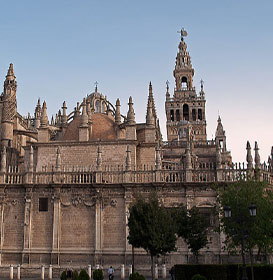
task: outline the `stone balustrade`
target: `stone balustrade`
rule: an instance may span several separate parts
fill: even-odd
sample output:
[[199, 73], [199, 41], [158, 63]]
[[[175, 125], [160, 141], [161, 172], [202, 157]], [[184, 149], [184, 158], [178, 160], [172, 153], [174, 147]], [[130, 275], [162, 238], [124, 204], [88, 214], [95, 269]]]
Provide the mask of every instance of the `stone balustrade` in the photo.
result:
[[[0, 183], [5, 184], [19, 185], [22, 184], [70, 184], [74, 185], [87, 184], [110, 184], [133, 183], [155, 183], [159, 182], [170, 183], [193, 182], [232, 182], [238, 180], [238, 178], [247, 178], [247, 176], [253, 176], [255, 170], [248, 170], [244, 165], [238, 164], [234, 164], [230, 167], [226, 166], [220, 169], [215, 169], [208, 168], [186, 169], [179, 166], [174, 166], [170, 169], [166, 168], [158, 169], [154, 169], [143, 166], [139, 168], [133, 168], [128, 171], [120, 165], [117, 169], [106, 165], [99, 170], [95, 167], [85, 168], [87, 167], [67, 168], [63, 167], [60, 171], [56, 171], [56, 168], [52, 168], [48, 171], [34, 172], [24, 172], [14, 167], [9, 169], [5, 172], [0, 172]], [[259, 176], [261, 181], [265, 181], [273, 186], [273, 172], [269, 168], [262, 165], [259, 171]]]

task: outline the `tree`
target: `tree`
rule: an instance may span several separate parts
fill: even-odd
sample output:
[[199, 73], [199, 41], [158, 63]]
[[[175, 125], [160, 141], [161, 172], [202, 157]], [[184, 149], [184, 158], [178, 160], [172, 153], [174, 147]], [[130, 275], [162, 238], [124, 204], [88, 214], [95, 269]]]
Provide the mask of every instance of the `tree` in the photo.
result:
[[198, 261], [199, 250], [206, 246], [208, 242], [207, 237], [207, 231], [208, 225], [206, 221], [199, 211], [197, 207], [193, 207], [188, 211], [185, 206], [181, 205], [180, 207], [175, 210], [175, 217], [176, 229], [177, 235], [183, 239], [187, 244], [194, 256], [197, 263]]
[[164, 255], [174, 250], [175, 250], [176, 239], [174, 223], [172, 222], [170, 213], [164, 206], [160, 205], [157, 195], [155, 193], [151, 193], [149, 197], [148, 201], [145, 201], [142, 196], [137, 196], [133, 205], [129, 208], [130, 214], [128, 221], [129, 232], [128, 239], [129, 243], [136, 248], [143, 248], [146, 252], [150, 254], [151, 258], [152, 266], [152, 280], [154, 275], [154, 256]]
[[[231, 184], [218, 187], [218, 191], [219, 197], [218, 201], [222, 208], [220, 208], [220, 229], [226, 234], [226, 246], [229, 251], [234, 250], [241, 245], [241, 242], [244, 242], [244, 247], [250, 252], [251, 264], [253, 264], [253, 257], [252, 252], [253, 248], [257, 246], [259, 250], [265, 253], [272, 252], [273, 242], [273, 195], [272, 190], [270, 190], [265, 182], [261, 182], [254, 180], [244, 180], [244, 178], [240, 178], [237, 182]], [[249, 206], [254, 203], [257, 208], [257, 214], [255, 217], [251, 217], [249, 211]], [[225, 218], [223, 206], [229, 206], [231, 210], [231, 218]]]

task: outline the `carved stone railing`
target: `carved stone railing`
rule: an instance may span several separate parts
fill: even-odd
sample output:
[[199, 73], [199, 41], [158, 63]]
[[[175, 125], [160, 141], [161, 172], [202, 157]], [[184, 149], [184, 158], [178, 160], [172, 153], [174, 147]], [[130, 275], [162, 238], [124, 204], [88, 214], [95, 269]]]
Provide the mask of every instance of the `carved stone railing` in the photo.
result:
[[[186, 147], [186, 141], [178, 140], [174, 140], [172, 141], [164, 141], [162, 142], [163, 146], [163, 148], [176, 147]], [[214, 146], [215, 144], [215, 140], [198, 140], [193, 142], [195, 147], [204, 146]]]
[[241, 178], [246, 178], [255, 174], [259, 174], [260, 181], [265, 181], [271, 185], [273, 185], [273, 172], [267, 168], [261, 168], [258, 173], [257, 170], [249, 170], [244, 166], [238, 165], [234, 165], [231, 167], [224, 166], [226, 167], [219, 169], [182, 169], [178, 166], [175, 166], [171, 169], [157, 169], [159, 170], [145, 168], [141, 169], [125, 170], [122, 168], [118, 168], [118, 170], [113, 170], [109, 168], [101, 168], [100, 170], [80, 168], [76, 170], [66, 169], [58, 171], [53, 167], [51, 171], [31, 172], [23, 172], [15, 168], [10, 168], [5, 172], [0, 172], [0, 184], [8, 184], [12, 185], [31, 184], [43, 185], [48, 184], [69, 184], [73, 185], [96, 184], [111, 184], [134, 183], [173, 183], [192, 182], [196, 183], [213, 182], [233, 182]]

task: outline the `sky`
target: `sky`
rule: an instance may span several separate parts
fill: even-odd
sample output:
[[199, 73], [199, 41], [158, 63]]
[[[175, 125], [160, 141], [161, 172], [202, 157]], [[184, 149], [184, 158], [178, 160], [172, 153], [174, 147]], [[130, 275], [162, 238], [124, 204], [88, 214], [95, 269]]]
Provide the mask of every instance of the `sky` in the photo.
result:
[[177, 31], [184, 27], [188, 33], [186, 40], [195, 71], [194, 82], [196, 89], [200, 87], [200, 78], [205, 81], [207, 132], [208, 139], [214, 138], [219, 112], [227, 137], [227, 147], [231, 152], [234, 161], [245, 161], [246, 153], [246, 141], [249, 140], [253, 149], [255, 140], [259, 144], [261, 160], [267, 160], [273, 144], [273, 91], [271, 83], [273, 76], [273, 1], [231, 0], [194, 0], [190, 1], [176, 0], [140, 0], [136, 1], [124, 0], [46, 0], [20, 0], [8, 1], [0, 0], [0, 83], [3, 84], [9, 63], [13, 63], [18, 83], [17, 98], [18, 110], [22, 115], [33, 114], [38, 98], [46, 100], [49, 117], [57, 112], [65, 99], [69, 113], [83, 97], [94, 91], [94, 83], [98, 80], [98, 89], [113, 103], [120, 97], [122, 114], [126, 114], [128, 107], [128, 98], [132, 95], [137, 122], [144, 122], [145, 118], [149, 84], [151, 80], [158, 115], [164, 140], [166, 140], [166, 122], [164, 105], [166, 88], [166, 80], [170, 80], [170, 88], [173, 93], [174, 85], [173, 70], [180, 37]]

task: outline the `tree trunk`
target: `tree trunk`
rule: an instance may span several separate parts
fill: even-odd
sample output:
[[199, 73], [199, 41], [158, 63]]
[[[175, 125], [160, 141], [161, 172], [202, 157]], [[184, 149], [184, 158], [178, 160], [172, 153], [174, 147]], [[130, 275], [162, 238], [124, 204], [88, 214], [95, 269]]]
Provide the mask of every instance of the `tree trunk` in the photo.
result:
[[250, 256], [251, 268], [251, 272], [252, 280], [254, 280], [254, 275], [253, 260], [253, 253], [252, 249], [249, 249]]
[[152, 254], [151, 256], [151, 264], [152, 262], [151, 267], [151, 271], [152, 269], [151, 273], [152, 271], [152, 280], [154, 280], [154, 258]]
[[132, 273], [134, 273], [134, 246], [132, 246]]

